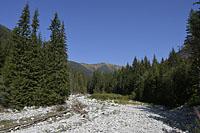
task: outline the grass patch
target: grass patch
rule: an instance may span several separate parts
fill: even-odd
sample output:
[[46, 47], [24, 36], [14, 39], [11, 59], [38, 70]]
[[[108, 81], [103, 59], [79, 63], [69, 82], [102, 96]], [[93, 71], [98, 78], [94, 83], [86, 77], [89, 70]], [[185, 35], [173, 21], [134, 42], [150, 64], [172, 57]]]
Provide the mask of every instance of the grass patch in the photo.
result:
[[107, 93], [95, 93], [91, 95], [90, 98], [93, 98], [99, 100], [129, 100], [128, 97], [129, 96], [123, 96], [119, 94]]
[[91, 95], [90, 98], [91, 98], [104, 101], [106, 100], [110, 100], [114, 102], [114, 103], [123, 104], [128, 104], [139, 105], [143, 105], [144, 103], [139, 102], [130, 100], [129, 97], [131, 96], [126, 95], [128, 96], [119, 95], [121, 94], [107, 93], [95, 93]]

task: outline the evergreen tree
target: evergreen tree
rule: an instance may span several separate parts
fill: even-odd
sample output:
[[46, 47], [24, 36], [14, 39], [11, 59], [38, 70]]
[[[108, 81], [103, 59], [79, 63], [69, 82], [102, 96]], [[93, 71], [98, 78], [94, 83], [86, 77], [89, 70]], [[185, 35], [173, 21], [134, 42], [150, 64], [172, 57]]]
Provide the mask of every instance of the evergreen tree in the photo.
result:
[[137, 68], [138, 62], [136, 57], [135, 56], [132, 64], [133, 71]]
[[144, 66], [147, 71], [149, 69], [151, 65], [150, 62], [146, 56], [144, 58]]
[[30, 5], [26, 4], [22, 12], [22, 14], [18, 23], [18, 25], [14, 30], [14, 32], [18, 35], [27, 39], [30, 39], [31, 32], [30, 27], [30, 15], [29, 6]]
[[45, 47], [45, 60], [47, 61], [47, 65], [45, 67], [45, 75], [43, 79], [44, 84], [43, 88], [45, 88], [45, 92], [50, 94], [49, 95], [46, 101], [48, 105], [52, 104], [65, 102], [64, 101], [67, 96], [68, 96], [69, 92], [69, 80], [68, 76], [69, 76], [67, 65], [67, 53], [66, 37], [63, 23], [62, 26], [58, 17], [58, 16], [57, 12], [54, 16], [53, 20], [51, 22], [50, 28], [49, 28], [51, 32], [49, 44]]
[[14, 45], [12, 50], [11, 53], [10, 57], [7, 58], [6, 64], [3, 71], [5, 90], [6, 93], [9, 94], [9, 100], [8, 106], [11, 105], [14, 107], [22, 107], [32, 100], [27, 95], [28, 92], [31, 91], [29, 87], [29, 73], [30, 75], [29, 66], [32, 64], [29, 64], [30, 58], [30, 30], [30, 23], [29, 25], [30, 18], [30, 14], [29, 7], [27, 4], [24, 8], [17, 27], [13, 30], [13, 34], [12, 39]]
[[32, 22], [31, 27], [32, 25], [32, 35], [31, 33], [33, 43], [35, 43], [36, 44], [39, 38], [37, 38], [37, 32], [39, 28], [39, 18], [38, 20], [39, 15], [39, 11], [37, 10], [35, 10]]

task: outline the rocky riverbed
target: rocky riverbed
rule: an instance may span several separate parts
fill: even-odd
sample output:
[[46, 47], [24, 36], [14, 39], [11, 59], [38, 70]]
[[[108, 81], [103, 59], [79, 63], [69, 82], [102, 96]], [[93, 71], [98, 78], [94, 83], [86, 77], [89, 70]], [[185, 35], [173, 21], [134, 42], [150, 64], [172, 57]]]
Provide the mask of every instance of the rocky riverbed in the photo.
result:
[[[11, 128], [13, 124], [19, 123], [15, 127], [10, 129], [9, 132], [24, 133], [40, 133], [44, 132], [53, 133], [57, 132], [76, 133], [137, 133], [184, 133], [194, 132], [194, 128], [198, 125], [195, 125], [195, 116], [191, 108], [181, 107], [173, 110], [169, 110], [161, 106], [139, 105], [122, 105], [110, 102], [111, 101], [99, 101], [95, 99], [91, 99], [86, 96], [80, 95], [71, 95], [64, 105], [60, 106], [55, 106], [43, 108], [37, 108], [33, 107], [29, 108], [25, 108], [21, 112], [9, 110], [4, 110], [7, 112], [0, 112], [0, 130], [6, 127], [8, 123]], [[40, 119], [37, 121], [33, 122], [27, 126], [21, 128], [20, 124], [28, 123], [37, 119]], [[53, 114], [61, 112], [65, 111], [65, 112], [59, 115], [55, 115]], [[41, 117], [48, 116], [50, 116], [40, 120]]]

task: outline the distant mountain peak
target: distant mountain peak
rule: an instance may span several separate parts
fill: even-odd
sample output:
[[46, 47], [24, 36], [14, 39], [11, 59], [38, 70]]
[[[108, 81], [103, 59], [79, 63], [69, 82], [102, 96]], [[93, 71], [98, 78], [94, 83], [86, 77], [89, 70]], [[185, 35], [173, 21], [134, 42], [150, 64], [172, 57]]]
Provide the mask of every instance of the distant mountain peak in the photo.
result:
[[78, 63], [73, 61], [69, 61], [70, 68], [73, 69], [80, 71], [86, 75], [89, 76], [91, 76], [94, 71], [97, 71], [106, 73], [110, 73], [115, 71], [121, 68], [121, 66], [112, 64], [109, 64], [104, 62], [93, 64], [82, 63]]

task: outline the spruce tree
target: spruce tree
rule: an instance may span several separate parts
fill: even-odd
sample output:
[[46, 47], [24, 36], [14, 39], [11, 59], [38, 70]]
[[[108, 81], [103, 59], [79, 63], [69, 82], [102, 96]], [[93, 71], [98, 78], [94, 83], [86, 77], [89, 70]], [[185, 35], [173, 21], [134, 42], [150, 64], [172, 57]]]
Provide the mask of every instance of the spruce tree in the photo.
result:
[[41, 96], [41, 93], [46, 93], [44, 92], [42, 87], [43, 85], [42, 80], [43, 76], [43, 72], [44, 66], [43, 66], [45, 62], [45, 58], [43, 58], [43, 53], [42, 44], [41, 35], [39, 34], [40, 36], [38, 36], [39, 22], [39, 11], [37, 10], [35, 10], [32, 21], [31, 28], [32, 26], [31, 39], [31, 49], [30, 53], [31, 53], [30, 61], [31, 67], [30, 65], [30, 70], [31, 72], [29, 78], [30, 76], [30, 81], [32, 89], [34, 90], [30, 94], [32, 98], [32, 102], [28, 105], [44, 105], [43, 99], [45, 102], [44, 97]]
[[37, 32], [39, 28], [39, 18], [38, 20], [39, 15], [39, 11], [37, 10], [35, 10], [34, 15], [33, 17], [31, 27], [32, 25], [32, 34], [31, 35], [33, 43], [37, 43], [38, 39], [37, 36]]
[[7, 58], [5, 67], [4, 68], [3, 73], [5, 89], [6, 94], [10, 94], [7, 96], [9, 103], [8, 101], [8, 106], [17, 107], [22, 107], [29, 103], [31, 99], [28, 94], [29, 90], [30, 92], [32, 90], [28, 87], [29, 85], [29, 75], [30, 71], [29, 70], [29, 66], [32, 64], [29, 64], [30, 58], [30, 33], [31, 35], [29, 22], [30, 20], [30, 14], [29, 7], [30, 6], [26, 5], [23, 10], [19, 21], [18, 24], [13, 31], [12, 38], [13, 44], [13, 48], [11, 51], [10, 57]]
[[51, 22], [50, 28], [49, 28], [51, 32], [49, 44], [45, 47], [45, 59], [47, 63], [45, 67], [45, 71], [44, 84], [43, 88], [45, 88], [45, 92], [50, 94], [47, 97], [47, 101], [46, 99], [47, 104], [63, 103], [66, 97], [68, 96], [69, 92], [69, 80], [68, 76], [69, 76], [67, 64], [67, 50], [66, 37], [65, 33], [64, 24], [61, 24], [61, 23], [56, 12]]
[[16, 34], [27, 39], [29, 39], [31, 34], [30, 25], [30, 15], [29, 6], [30, 5], [26, 4], [22, 12], [22, 14], [18, 23], [18, 25], [14, 30], [15, 33], [16, 31]]

